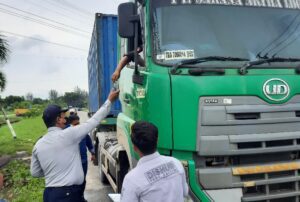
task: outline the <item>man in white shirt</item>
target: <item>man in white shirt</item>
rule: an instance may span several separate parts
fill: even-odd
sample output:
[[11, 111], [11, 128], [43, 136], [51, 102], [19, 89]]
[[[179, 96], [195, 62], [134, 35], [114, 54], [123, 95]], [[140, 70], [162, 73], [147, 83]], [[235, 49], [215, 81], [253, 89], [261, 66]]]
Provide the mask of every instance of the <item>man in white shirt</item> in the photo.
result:
[[131, 139], [135, 150], [141, 158], [138, 162], [137, 166], [126, 175], [123, 183], [121, 195], [121, 202], [170, 202], [184, 202], [184, 197], [188, 195], [188, 186], [186, 182], [185, 172], [181, 162], [172, 157], [163, 156], [158, 153], [157, 150], [158, 130], [156, 126], [148, 122], [142, 121], [138, 121], [131, 126]]
[[83, 200], [81, 196], [81, 185], [84, 181], [84, 177], [79, 148], [79, 143], [86, 135], [89, 132], [99, 124], [101, 120], [107, 116], [110, 110], [111, 103], [118, 97], [119, 91], [112, 91], [109, 95], [107, 101], [102, 106], [89, 120], [82, 124], [77, 126], [71, 127], [65, 129], [65, 114], [66, 110], [62, 110], [58, 105], [50, 105], [43, 111], [43, 120], [48, 129], [48, 133], [38, 140], [33, 149], [31, 165], [31, 174], [35, 177], [45, 177], [46, 185], [44, 193], [44, 202], [82, 202]]

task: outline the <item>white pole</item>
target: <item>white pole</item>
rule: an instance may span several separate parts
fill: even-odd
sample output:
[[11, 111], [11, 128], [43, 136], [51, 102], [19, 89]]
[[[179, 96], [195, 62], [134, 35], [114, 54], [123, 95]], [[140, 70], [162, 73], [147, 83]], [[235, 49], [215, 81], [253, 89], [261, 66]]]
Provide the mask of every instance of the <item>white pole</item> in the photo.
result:
[[14, 139], [16, 139], [16, 134], [8, 118], [6, 121], [6, 122], [12, 134]]
[[1, 109], [3, 113], [7, 124], [14, 139], [16, 139], [16, 134], [7, 116], [5, 112], [3, 106]]

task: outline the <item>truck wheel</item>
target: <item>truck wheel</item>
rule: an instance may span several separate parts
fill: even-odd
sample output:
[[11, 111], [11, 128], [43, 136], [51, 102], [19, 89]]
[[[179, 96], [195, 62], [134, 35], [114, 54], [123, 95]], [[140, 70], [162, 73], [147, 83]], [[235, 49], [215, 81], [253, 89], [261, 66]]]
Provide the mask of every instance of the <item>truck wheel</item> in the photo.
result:
[[118, 193], [121, 193], [123, 181], [125, 177], [125, 176], [128, 172], [130, 166], [129, 163], [128, 158], [126, 152], [123, 151], [119, 153], [119, 161], [120, 169], [118, 173], [117, 188], [118, 186]]
[[98, 151], [97, 155], [98, 153], [98, 159], [97, 157], [98, 161], [98, 165], [99, 173], [100, 180], [103, 184], [107, 184], [109, 183], [107, 178], [103, 171], [102, 170], [101, 165], [102, 167], [101, 154], [101, 145], [102, 144], [98, 143]]
[[98, 166], [98, 157], [99, 159], [98, 155], [99, 157], [98, 146], [99, 143], [97, 143], [94, 145], [95, 151], [95, 160], [93, 162], [94, 166]]

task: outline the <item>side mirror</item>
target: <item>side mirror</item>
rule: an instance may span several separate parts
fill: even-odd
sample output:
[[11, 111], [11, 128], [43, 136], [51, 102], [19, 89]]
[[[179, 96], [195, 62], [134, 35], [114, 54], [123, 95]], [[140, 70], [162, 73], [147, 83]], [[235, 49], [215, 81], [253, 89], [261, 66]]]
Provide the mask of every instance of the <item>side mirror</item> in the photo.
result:
[[135, 32], [134, 25], [134, 19], [136, 12], [136, 7], [134, 3], [130, 2], [128, 3], [123, 3], [119, 5], [118, 10], [118, 30], [120, 37], [125, 38], [129, 38], [134, 37]]

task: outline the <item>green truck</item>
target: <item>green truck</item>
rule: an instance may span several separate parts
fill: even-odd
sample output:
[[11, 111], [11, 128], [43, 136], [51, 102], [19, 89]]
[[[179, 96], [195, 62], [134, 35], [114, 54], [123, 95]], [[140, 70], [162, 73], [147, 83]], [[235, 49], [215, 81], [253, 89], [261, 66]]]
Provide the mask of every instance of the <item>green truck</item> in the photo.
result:
[[127, 172], [135, 166], [139, 157], [134, 153], [130, 139], [130, 127], [136, 120], [145, 120], [154, 123], [159, 129], [159, 138], [158, 147], [161, 154], [178, 158], [184, 165], [190, 190], [190, 201], [217, 201], [225, 202], [248, 201], [264, 201], [268, 202], [287, 201], [300, 201], [300, 90], [300, 0], [141, 0], [120, 4], [118, 10], [118, 57], [142, 45], [144, 51], [139, 55], [145, 59], [146, 67], [141, 67], [134, 61], [123, 69], [119, 80], [120, 98], [122, 112], [103, 121], [93, 133], [98, 151], [98, 162], [102, 182], [108, 181], [116, 192], [120, 192], [123, 179]]

